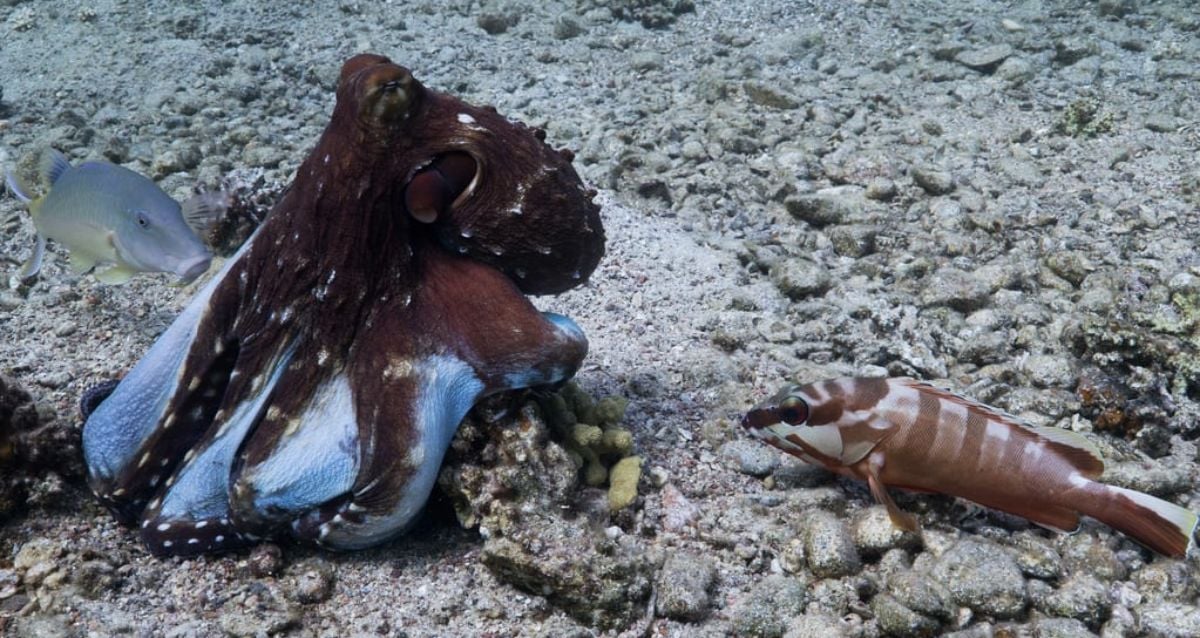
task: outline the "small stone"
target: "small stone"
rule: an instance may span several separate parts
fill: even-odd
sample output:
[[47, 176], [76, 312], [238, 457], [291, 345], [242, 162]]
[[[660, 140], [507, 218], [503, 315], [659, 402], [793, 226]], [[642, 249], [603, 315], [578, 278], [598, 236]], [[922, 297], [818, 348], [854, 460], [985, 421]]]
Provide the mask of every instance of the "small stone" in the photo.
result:
[[1138, 614], [1141, 622], [1141, 635], [1176, 638], [1190, 638], [1196, 636], [1197, 629], [1200, 625], [1200, 609], [1196, 605], [1176, 603], [1151, 603], [1142, 608]]
[[832, 285], [828, 270], [822, 266], [808, 259], [796, 257], [781, 260], [772, 267], [770, 274], [772, 280], [780, 291], [793, 300], [802, 300], [806, 298], [823, 295]]
[[277, 576], [282, 570], [284, 566], [282, 551], [278, 546], [272, 543], [262, 543], [252, 548], [248, 561], [248, 566], [251, 575], [257, 578], [261, 578]]
[[743, 473], [760, 478], [765, 477], [772, 473], [780, 464], [779, 453], [770, 447], [755, 441], [744, 439], [738, 439], [725, 443], [720, 447], [719, 452], [734, 468]]
[[[816, 228], [821, 228], [833, 224], [839, 224], [862, 216], [867, 206], [865, 190], [858, 186], [844, 185], [822, 189], [813, 193], [787, 198], [783, 204], [790, 214]], [[892, 183], [893, 195], [895, 187]]]
[[1035, 75], [1036, 69], [1030, 61], [1022, 57], [1018, 57], [1014, 56], [1007, 59], [996, 69], [995, 76], [1007, 82], [1013, 86], [1019, 86], [1031, 80]]
[[878, 556], [893, 548], [903, 547], [911, 549], [920, 546], [920, 536], [913, 532], [908, 532], [894, 525], [889, 517], [885, 507], [877, 505], [869, 508], [856, 517], [853, 528], [854, 543], [860, 553], [871, 556]]
[[1013, 546], [1017, 550], [1016, 559], [1018, 565], [1022, 572], [1028, 576], [1045, 580], [1052, 580], [1058, 578], [1062, 571], [1062, 558], [1045, 538], [1025, 532], [1013, 536]]
[[1012, 47], [1006, 44], [997, 44], [978, 49], [966, 50], [959, 53], [955, 58], [957, 62], [973, 70], [985, 73], [991, 73], [1005, 60], [1013, 55], [1014, 51]]
[[876, 248], [875, 240], [879, 233], [879, 228], [874, 226], [853, 224], [838, 226], [830, 229], [827, 234], [836, 253], [842, 256], [858, 258], [875, 252]]
[[477, 25], [487, 33], [491, 35], [498, 35], [507, 32], [509, 28], [513, 26], [519, 22], [519, 17], [516, 13], [511, 14], [497, 13], [485, 13], [479, 15], [476, 21]]
[[990, 542], [973, 539], [967, 539], [958, 542], [943, 554], [934, 566], [931, 575], [948, 589], [955, 603], [969, 608], [978, 613], [989, 615], [999, 619], [1014, 618], [1024, 611], [1028, 601], [1028, 596], [1024, 579], [1016, 562], [1009, 552]]
[[905, 569], [888, 578], [887, 591], [899, 602], [907, 608], [926, 616], [946, 622], [953, 621], [955, 614], [955, 608], [950, 591], [927, 574], [909, 569]]
[[1077, 619], [1092, 627], [1097, 627], [1108, 615], [1111, 605], [1107, 587], [1095, 578], [1085, 574], [1075, 574], [1046, 596], [1034, 598], [1035, 606], [1041, 611], [1052, 616]]
[[1035, 354], [1026, 357], [1022, 366], [1022, 370], [1029, 378], [1033, 385], [1043, 388], [1057, 387], [1068, 388], [1073, 388], [1077, 385], [1078, 375], [1069, 359], [1046, 354]]
[[852, 635], [847, 622], [830, 614], [817, 611], [808, 611], [803, 615], [795, 618], [789, 626], [784, 638], [846, 638]]
[[798, 108], [800, 104], [796, 98], [783, 92], [776, 88], [757, 81], [745, 81], [742, 86], [748, 97], [754, 103], [771, 108], [783, 110], [789, 110]]
[[1096, 635], [1085, 624], [1078, 620], [1070, 618], [1041, 618], [1035, 623], [1035, 635], [1039, 638], [1092, 638]]
[[1173, 133], [1178, 129], [1179, 123], [1178, 119], [1171, 115], [1163, 113], [1154, 113], [1147, 116], [1143, 125], [1150, 131], [1162, 133]]
[[555, 19], [553, 30], [553, 38], [560, 40], [564, 40], [573, 38], [583, 34], [585, 30], [576, 19], [572, 16], [564, 14]]
[[868, 183], [864, 194], [866, 198], [878, 201], [890, 201], [897, 195], [897, 186], [893, 180], [883, 177], [876, 177], [871, 179]]
[[679, 531], [685, 529], [693, 523], [699, 513], [699, 508], [694, 504], [677, 488], [672, 484], [668, 483], [662, 487], [661, 504], [663, 512], [662, 517], [663, 528], [668, 531]]
[[954, 191], [955, 185], [952, 175], [948, 172], [929, 167], [913, 167], [912, 176], [915, 183], [930, 195], [944, 195]]
[[332, 595], [334, 578], [331, 570], [323, 563], [314, 563], [302, 567], [299, 573], [292, 582], [291, 597], [302, 604], [311, 604], [323, 602]]
[[870, 606], [878, 621], [880, 627], [886, 635], [902, 637], [919, 637], [936, 635], [940, 625], [932, 619], [907, 608], [901, 604], [894, 598], [886, 594], [881, 594], [874, 597], [871, 601]]
[[741, 636], [753, 636], [761, 638], [781, 638], [793, 617], [802, 614], [808, 601], [807, 582], [797, 577], [777, 575], [770, 575], [760, 581], [734, 604], [729, 614], [734, 633]]
[[804, 530], [805, 551], [809, 566], [814, 575], [823, 578], [836, 578], [857, 573], [861, 568], [861, 562], [851, 534], [846, 524], [836, 516], [823, 510], [811, 513]]
[[709, 592], [713, 585], [716, 575], [716, 567], [710, 559], [681, 552], [670, 555], [666, 560], [658, 577], [656, 610], [659, 616], [677, 620], [694, 622], [701, 620], [708, 614], [711, 604]]
[[963, 312], [972, 312], [985, 306], [990, 302], [991, 292], [988, 286], [969, 273], [950, 267], [944, 267], [930, 276], [920, 294], [921, 303], [926, 306], [947, 306]]
[[1194, 569], [1188, 565], [1186, 561], [1172, 560], [1158, 560], [1146, 565], [1132, 574], [1131, 580], [1137, 585], [1137, 590], [1148, 600], [1164, 600], [1187, 601], [1197, 596], [1200, 583]]

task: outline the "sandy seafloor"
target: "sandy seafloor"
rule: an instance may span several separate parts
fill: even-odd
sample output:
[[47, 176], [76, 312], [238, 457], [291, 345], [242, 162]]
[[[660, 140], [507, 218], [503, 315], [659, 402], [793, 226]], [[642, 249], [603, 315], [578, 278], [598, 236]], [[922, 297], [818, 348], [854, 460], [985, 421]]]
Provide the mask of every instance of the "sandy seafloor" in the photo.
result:
[[[574, 2], [32, 2], [0, 1], [0, 164], [52, 144], [75, 160], [103, 156], [150, 175], [177, 197], [235, 171], [261, 170], [269, 183], [285, 183], [327, 122], [339, 63], [356, 52], [378, 51], [409, 67], [422, 82], [546, 129], [552, 144], [576, 149], [580, 174], [600, 191], [609, 253], [585, 287], [536, 304], [575, 317], [592, 343], [578, 382], [588, 393], [628, 397], [626, 422], [646, 463], [635, 519], [607, 533], [635, 533], [668, 566], [655, 577], [656, 606], [644, 618], [607, 632], [637, 635], [1112, 635], [1200, 634], [1198, 562], [1161, 560], [1093, 520], [1068, 537], [938, 496], [899, 496], [924, 523], [924, 541], [892, 533], [863, 485], [808, 472], [736, 431], [739, 414], [788, 379], [885, 373], [936, 380], [1031, 421], [1082, 431], [1114, 458], [1106, 478], [1200, 510], [1196, 436], [1200, 433], [1200, 124], [1200, 13], [1185, 0], [951, 2], [767, 0], [753, 3], [696, 1], [694, 11], [672, 14], [670, 3], [581, 0]], [[191, 560], [154, 559], [72, 480], [40, 477], [37, 503], [0, 526], [0, 633], [35, 636], [400, 635], [584, 636], [596, 631], [542, 599], [495, 578], [479, 561], [481, 540], [445, 514], [386, 546], [355, 554], [331, 554], [284, 544], [278, 575], [253, 570], [245, 553]], [[76, 402], [84, 387], [127, 370], [194, 292], [153, 274], [116, 288], [68, 272], [62, 247], [52, 247], [42, 278], [29, 290], [0, 292], [0, 372], [24, 386], [60, 427], [78, 428]], [[15, 198], [0, 198], [3, 270], [15, 270], [33, 245], [31, 225]], [[634, 4], [669, 21], [653, 28], [618, 16]], [[1116, 388], [1097, 406], [1094, 388]]]

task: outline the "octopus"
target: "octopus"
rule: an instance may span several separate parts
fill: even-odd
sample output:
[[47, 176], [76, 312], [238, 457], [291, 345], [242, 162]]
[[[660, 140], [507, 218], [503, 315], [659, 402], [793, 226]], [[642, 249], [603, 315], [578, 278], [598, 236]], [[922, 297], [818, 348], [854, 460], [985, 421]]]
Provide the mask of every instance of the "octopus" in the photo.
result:
[[122, 523], [137, 527], [143, 542], [155, 555], [189, 555], [229, 550], [283, 535], [331, 549], [353, 550], [375, 545], [403, 533], [419, 515], [434, 485], [441, 461], [463, 417], [484, 397], [507, 391], [559, 384], [575, 375], [588, 349], [579, 325], [563, 315], [538, 311], [525, 295], [557, 294], [585, 282], [603, 256], [605, 239], [598, 206], [572, 166], [572, 153], [547, 146], [543, 132], [421, 85], [409, 70], [380, 55], [361, 54], [343, 63], [330, 123], [267, 218], [118, 383], [84, 398], [83, 450], [91, 489]]

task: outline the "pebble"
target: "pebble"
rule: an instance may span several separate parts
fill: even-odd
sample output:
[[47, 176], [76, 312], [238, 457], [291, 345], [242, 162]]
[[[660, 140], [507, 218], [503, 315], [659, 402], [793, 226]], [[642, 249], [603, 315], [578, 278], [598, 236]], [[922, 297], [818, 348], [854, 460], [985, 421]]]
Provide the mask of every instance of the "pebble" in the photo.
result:
[[1097, 579], [1087, 574], [1075, 574], [1055, 589], [1039, 580], [1040, 587], [1035, 588], [1032, 583], [1030, 588], [1035, 607], [1040, 611], [1052, 616], [1077, 619], [1092, 627], [1097, 627], [1108, 616], [1111, 606], [1107, 587]]
[[311, 604], [326, 601], [331, 595], [333, 590], [334, 576], [328, 566], [322, 563], [309, 564], [301, 567], [297, 576], [294, 577], [289, 595], [295, 600], [304, 604]]
[[808, 259], [800, 257], [794, 257], [781, 260], [771, 268], [770, 275], [777, 288], [788, 297], [793, 300], [802, 300], [810, 297], [821, 296], [831, 287], [832, 283], [828, 269]]
[[1041, 618], [1035, 624], [1035, 635], [1039, 638], [1091, 638], [1096, 635], [1081, 621], [1070, 618]]
[[742, 87], [751, 102], [774, 109], [789, 110], [798, 108], [800, 104], [796, 98], [770, 85], [757, 81], [745, 81]]
[[1196, 605], [1168, 602], [1161, 603], [1151, 603], [1142, 608], [1138, 615], [1141, 625], [1142, 635], [1155, 636], [1166, 638], [1194, 638], [1200, 625], [1200, 609]]
[[920, 545], [920, 534], [903, 530], [893, 524], [884, 506], [875, 504], [862, 512], [854, 519], [853, 534], [855, 546], [862, 555], [879, 556], [892, 549], [901, 547], [913, 549]]
[[936, 635], [940, 625], [933, 619], [907, 608], [890, 595], [881, 594], [874, 597], [870, 603], [870, 608], [875, 615], [881, 629], [886, 635], [904, 638], [912, 638]]
[[920, 294], [920, 302], [926, 306], [947, 306], [963, 312], [971, 312], [981, 308], [989, 303], [991, 296], [990, 287], [971, 273], [948, 266], [940, 269], [928, 278]]
[[1014, 49], [1008, 44], [997, 44], [977, 49], [965, 50], [959, 53], [955, 58], [957, 62], [973, 70], [985, 73], [991, 73], [1005, 60], [1014, 54]]
[[257, 578], [271, 577], [276, 576], [281, 572], [284, 566], [282, 551], [279, 546], [272, 543], [264, 543], [255, 546], [251, 551], [248, 561], [249, 570], [251, 575]]
[[807, 612], [802, 616], [796, 617], [789, 626], [784, 638], [843, 638], [852, 635], [847, 627], [848, 623], [839, 618], [827, 613], [823, 613], [819, 612]]
[[684, 621], [699, 621], [707, 615], [711, 606], [710, 591], [716, 578], [716, 567], [711, 559], [693, 554], [678, 552], [670, 555], [666, 560], [658, 577], [656, 610], [659, 616]]
[[719, 450], [721, 455], [731, 462], [731, 466], [743, 473], [760, 478], [768, 476], [779, 466], [780, 460], [778, 451], [764, 444], [751, 440], [739, 439], [723, 444]]
[[822, 578], [836, 578], [857, 573], [862, 567], [859, 555], [847, 523], [830, 512], [819, 510], [809, 514], [803, 532], [803, 536], [808, 565], [813, 574]]
[[1019, 567], [1009, 552], [991, 542], [970, 538], [958, 542], [939, 559], [933, 569], [932, 576], [946, 587], [955, 603], [969, 608], [976, 612], [1000, 619], [1014, 618], [1024, 611], [1028, 601], [1028, 593]]
[[664, 529], [668, 531], [680, 531], [690, 526], [695, 521], [700, 509], [678, 489], [672, 484], [668, 483], [662, 487], [661, 503], [663, 510], [662, 524]]
[[1179, 122], [1177, 118], [1171, 115], [1163, 113], [1154, 113], [1147, 116], [1144, 122], [1144, 127], [1151, 131], [1162, 133], [1173, 133], [1179, 128]]
[[955, 188], [955, 182], [953, 177], [949, 172], [931, 167], [922, 166], [913, 168], [911, 172], [914, 183], [930, 195], [943, 195], [951, 193]]
[[737, 600], [728, 612], [734, 632], [738, 635], [766, 638], [781, 638], [787, 630], [793, 616], [798, 616], [803, 612], [808, 601], [807, 582], [799, 577], [778, 575], [771, 575], [763, 578]]
[[956, 610], [949, 590], [928, 574], [917, 570], [906, 570], [897, 573], [887, 579], [887, 591], [900, 604], [913, 611], [941, 621], [948, 622], [954, 618]]
[[[851, 220], [861, 218], [867, 206], [867, 191], [859, 186], [846, 185], [822, 189], [813, 193], [786, 198], [783, 204], [790, 214], [816, 228], [820, 228], [833, 224], [839, 224]], [[885, 189], [887, 186], [879, 185], [876, 189]], [[892, 182], [893, 194], [895, 186]]]

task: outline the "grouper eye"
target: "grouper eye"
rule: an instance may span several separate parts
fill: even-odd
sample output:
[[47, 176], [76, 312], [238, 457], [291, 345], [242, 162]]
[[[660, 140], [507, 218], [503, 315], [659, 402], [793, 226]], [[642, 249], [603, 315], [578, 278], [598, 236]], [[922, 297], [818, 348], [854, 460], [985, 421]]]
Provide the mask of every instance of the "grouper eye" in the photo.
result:
[[806, 422], [809, 416], [809, 407], [804, 400], [796, 396], [789, 396], [780, 403], [778, 411], [779, 417], [782, 421], [790, 425], [800, 425]]

